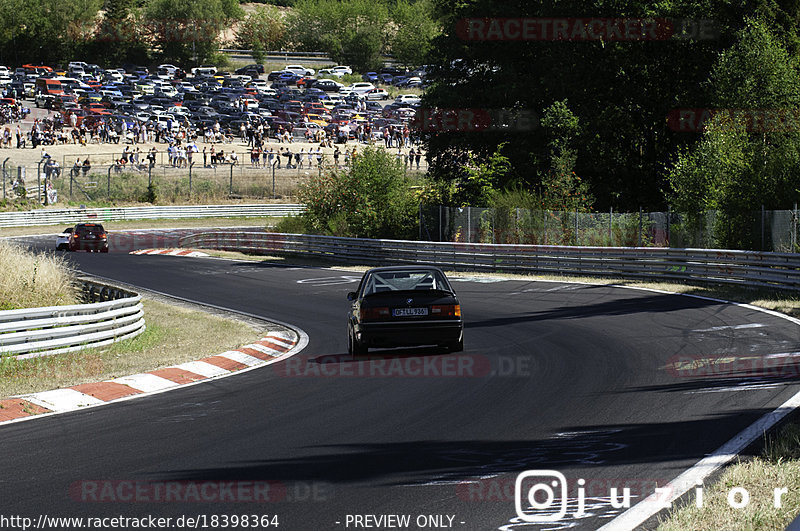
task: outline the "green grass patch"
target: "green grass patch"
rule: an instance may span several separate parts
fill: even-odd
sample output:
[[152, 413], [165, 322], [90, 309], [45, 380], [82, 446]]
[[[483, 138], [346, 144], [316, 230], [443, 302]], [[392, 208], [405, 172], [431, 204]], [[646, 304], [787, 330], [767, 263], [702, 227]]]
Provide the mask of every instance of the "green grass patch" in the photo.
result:
[[259, 339], [264, 333], [242, 322], [222, 317], [202, 311], [194, 310], [149, 299], [143, 301], [147, 329], [137, 337], [102, 348], [93, 348], [71, 353], [23, 360], [8, 357], [0, 358], [0, 398], [100, 381], [147, 371], [215, 355]]

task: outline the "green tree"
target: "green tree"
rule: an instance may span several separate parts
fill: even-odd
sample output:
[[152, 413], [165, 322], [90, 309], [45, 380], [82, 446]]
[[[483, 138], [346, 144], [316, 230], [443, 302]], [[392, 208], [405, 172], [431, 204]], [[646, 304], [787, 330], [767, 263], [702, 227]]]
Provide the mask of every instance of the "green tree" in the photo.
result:
[[691, 149], [680, 153], [669, 174], [672, 201], [677, 209], [690, 215], [718, 209], [714, 230], [720, 245], [731, 248], [759, 248], [761, 237], [754, 232], [762, 205], [772, 208], [790, 208], [798, 198], [797, 183], [800, 178], [800, 121], [758, 121], [752, 117], [793, 117], [800, 104], [800, 78], [796, 63], [763, 22], [752, 20], [739, 32], [737, 42], [720, 56], [711, 73], [712, 100], [716, 108], [723, 110], [708, 123], [701, 140]]
[[432, 0], [422, 0], [413, 2], [409, 0], [398, 0], [391, 11], [391, 18], [394, 28], [394, 32], [390, 39], [390, 51], [401, 64], [408, 66], [419, 66], [423, 64], [426, 57], [430, 50], [432, 40], [441, 32], [441, 28], [435, 17]]
[[354, 158], [351, 168], [343, 171], [332, 171], [313, 178], [298, 191], [298, 198], [308, 206], [301, 216], [310, 232], [340, 236], [374, 238], [415, 238], [417, 230], [417, 216], [418, 200], [410, 188], [410, 181], [405, 175], [403, 166], [394, 156], [379, 148], [368, 147]]
[[375, 68], [381, 64], [380, 55], [386, 47], [386, 36], [389, 13], [386, 3], [367, 0], [354, 0], [346, 2], [340, 2], [336, 0], [298, 0], [288, 23], [290, 28], [289, 32], [296, 47], [302, 50], [327, 52], [332, 60], [340, 64], [347, 64], [358, 70], [366, 70]]
[[75, 56], [87, 40], [91, 38], [102, 0], [43, 0], [35, 2], [20, 0], [3, 0], [0, 4], [0, 55], [5, 62], [21, 63], [30, 62], [56, 63]]
[[236, 39], [237, 45], [245, 49], [253, 49], [254, 55], [258, 49], [262, 54], [262, 58], [256, 58], [256, 62], [262, 62], [264, 52], [268, 50], [280, 50], [286, 42], [286, 26], [281, 11], [270, 5], [257, 8], [257, 10], [251, 13], [240, 23], [236, 32]]
[[540, 123], [546, 136], [549, 149], [550, 166], [541, 178], [542, 198], [543, 209], [562, 211], [588, 211], [593, 201], [588, 188], [588, 184], [575, 174], [578, 150], [576, 144], [581, 134], [580, 121], [569, 108], [567, 99], [553, 103], [545, 109]]
[[236, 0], [193, 0], [189, 2], [181, 0], [146, 0], [143, 13], [143, 21], [152, 40], [155, 53], [163, 59], [177, 62], [181, 64], [198, 64], [210, 61], [216, 55], [219, 45], [219, 35], [222, 29], [229, 27], [233, 21], [238, 20], [244, 15]]

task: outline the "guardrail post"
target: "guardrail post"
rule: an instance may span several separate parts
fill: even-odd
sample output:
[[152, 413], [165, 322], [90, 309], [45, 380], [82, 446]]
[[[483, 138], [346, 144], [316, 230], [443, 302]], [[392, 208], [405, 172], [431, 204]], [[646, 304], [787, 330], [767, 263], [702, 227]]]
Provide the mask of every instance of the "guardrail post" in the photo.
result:
[[233, 173], [234, 165], [235, 164], [231, 163], [230, 175], [229, 190], [229, 196], [233, 195], [232, 194], [233, 184]]
[[792, 247], [791, 252], [795, 253], [797, 248], [797, 228], [798, 218], [797, 203], [795, 202], [793, 206], [792, 221], [792, 233], [791, 231], [792, 238], [791, 243], [792, 241]]
[[612, 234], [613, 220], [613, 207], [610, 207], [609, 216], [608, 238], [609, 242], [609, 246], [613, 246]]
[[763, 204], [761, 207], [761, 251], [765, 251], [765, 208]]
[[110, 189], [111, 171], [114, 165], [110, 165], [108, 169], [107, 176], [107, 195], [110, 200], [111, 193], [110, 195]]

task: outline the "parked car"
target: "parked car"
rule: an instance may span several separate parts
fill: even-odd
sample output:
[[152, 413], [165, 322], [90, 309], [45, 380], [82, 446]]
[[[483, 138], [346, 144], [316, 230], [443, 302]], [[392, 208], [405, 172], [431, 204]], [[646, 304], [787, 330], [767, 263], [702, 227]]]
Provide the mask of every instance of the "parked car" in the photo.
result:
[[342, 89], [344, 85], [335, 81], [328, 79], [323, 79], [315, 81], [314, 88], [320, 89], [327, 92], [337, 92]]
[[445, 275], [439, 268], [428, 266], [391, 266], [369, 269], [363, 276], [357, 290], [346, 295], [351, 304], [347, 328], [349, 353], [354, 356], [366, 354], [371, 347], [385, 347], [437, 345], [447, 348], [451, 352], [463, 351], [464, 345], [463, 329], [464, 325], [459, 301]]
[[84, 250], [88, 252], [100, 252], [107, 253], [109, 248], [107, 234], [102, 225], [97, 223], [82, 223], [74, 226], [68, 242], [68, 250], [73, 251]]
[[364, 96], [368, 100], [388, 100], [389, 96], [388, 92], [382, 88], [375, 88], [366, 92]]
[[400, 94], [395, 99], [395, 103], [407, 105], [414, 105], [418, 104], [422, 101], [419, 96], [412, 94]]
[[374, 72], [368, 72], [362, 75], [362, 80], [366, 82], [374, 83], [376, 82], [380, 82], [380, 77], [378, 73]]
[[315, 69], [307, 68], [301, 65], [288, 65], [283, 69], [286, 71], [290, 71], [296, 73], [298, 77], [307, 76], [313, 76], [315, 73]]

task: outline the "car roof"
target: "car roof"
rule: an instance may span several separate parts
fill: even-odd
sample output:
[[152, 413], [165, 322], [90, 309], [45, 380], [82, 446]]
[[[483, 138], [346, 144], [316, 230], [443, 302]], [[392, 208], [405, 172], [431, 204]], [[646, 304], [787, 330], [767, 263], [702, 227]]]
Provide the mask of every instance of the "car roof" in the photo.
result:
[[437, 271], [443, 273], [443, 272], [439, 267], [427, 265], [401, 265], [399, 266], [383, 266], [369, 269], [365, 273], [370, 273], [388, 271], [415, 271], [424, 270]]

